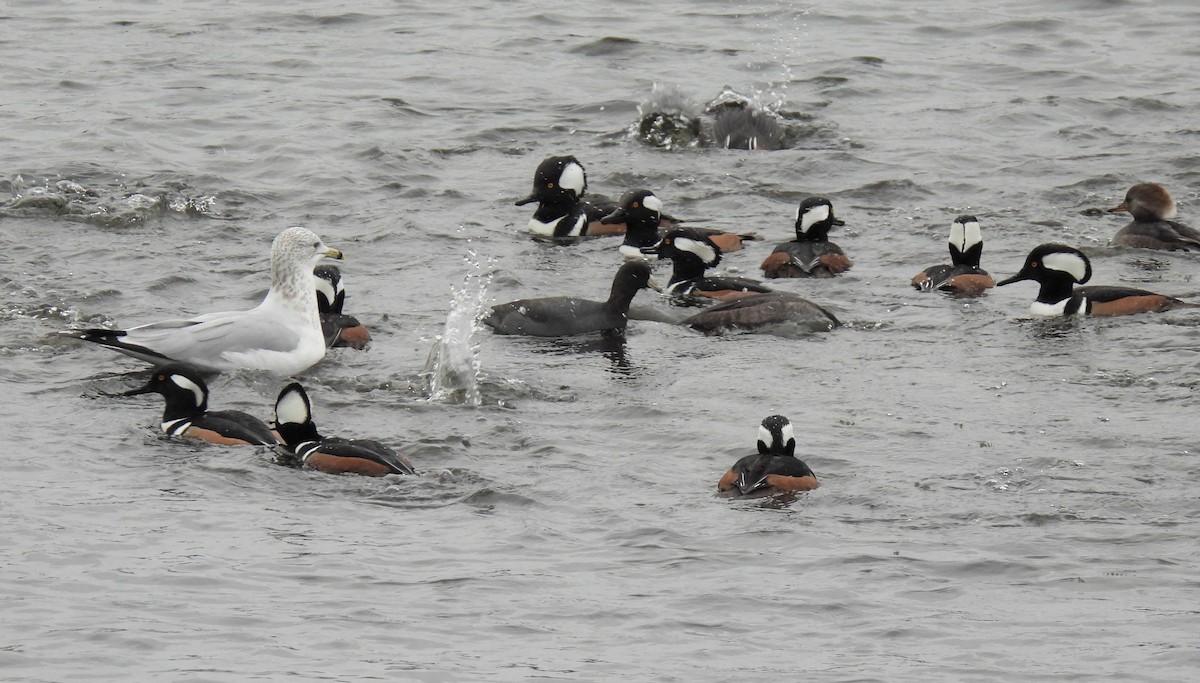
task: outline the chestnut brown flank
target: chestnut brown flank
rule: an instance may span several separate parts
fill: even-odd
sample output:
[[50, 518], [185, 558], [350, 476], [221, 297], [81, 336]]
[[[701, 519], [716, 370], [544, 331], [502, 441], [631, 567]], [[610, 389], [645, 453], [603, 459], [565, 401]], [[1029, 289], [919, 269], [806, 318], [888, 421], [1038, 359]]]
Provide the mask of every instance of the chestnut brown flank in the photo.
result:
[[790, 255], [785, 252], [774, 252], [765, 258], [761, 265], [762, 270], [769, 272], [776, 270], [790, 261]]
[[852, 264], [851, 260], [844, 254], [826, 254], [819, 257], [819, 261], [828, 268], [831, 272], [836, 273], [844, 272], [850, 268]]
[[339, 339], [347, 346], [358, 350], [362, 350], [371, 340], [371, 336], [365, 326], [360, 325], [355, 327], [345, 329], [340, 332]]
[[726, 491], [732, 489], [737, 482], [738, 476], [731, 468], [722, 476], [718, 484], [718, 491]]
[[1126, 315], [1147, 312], [1155, 312], [1169, 309], [1176, 301], [1170, 297], [1162, 295], [1153, 294], [1149, 295], [1124, 297], [1110, 302], [1092, 302], [1091, 315], [1096, 316], [1113, 316]]
[[622, 235], [626, 233], [626, 226], [624, 223], [614, 224], [604, 224], [597, 220], [588, 223], [586, 235], [591, 236], [601, 236]]
[[223, 445], [251, 445], [250, 442], [240, 439], [231, 438], [209, 429], [199, 428], [193, 426], [186, 430], [183, 436], [197, 439], [211, 443]]
[[722, 253], [726, 253], [741, 250], [743, 245], [741, 236], [733, 233], [721, 233], [709, 235], [709, 237]]
[[306, 458], [305, 463], [307, 467], [326, 473], [333, 474], [354, 473], [369, 476], [384, 476], [392, 472], [391, 468], [383, 464], [363, 458], [344, 457], [327, 454], [317, 451]]
[[947, 281], [946, 286], [957, 292], [967, 294], [977, 294], [995, 286], [995, 282], [991, 276], [980, 274], [965, 274], [954, 277]]
[[770, 474], [765, 477], [766, 483], [775, 488], [785, 491], [802, 491], [813, 490], [819, 486], [817, 479], [813, 476], [808, 475], [799, 477], [782, 475]]

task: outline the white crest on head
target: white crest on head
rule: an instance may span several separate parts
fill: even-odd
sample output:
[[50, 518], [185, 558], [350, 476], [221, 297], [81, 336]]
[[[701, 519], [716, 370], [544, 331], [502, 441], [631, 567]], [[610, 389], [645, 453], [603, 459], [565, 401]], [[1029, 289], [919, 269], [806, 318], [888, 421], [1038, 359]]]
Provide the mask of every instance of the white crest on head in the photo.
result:
[[[333, 284], [328, 280], [322, 277], [315, 277], [316, 291], [324, 294], [326, 298], [331, 305], [334, 303], [336, 296], [336, 290]], [[340, 281], [338, 286], [340, 289]]]
[[275, 419], [278, 424], [304, 424], [311, 419], [309, 406], [301, 392], [292, 390], [286, 392], [279, 397], [275, 409]]
[[188, 378], [182, 375], [172, 373], [169, 377], [172, 382], [181, 388], [191, 391], [194, 395], [196, 408], [200, 406], [205, 402], [205, 390]]
[[704, 263], [709, 264], [713, 263], [717, 257], [716, 251], [707, 243], [689, 238], [683, 237], [679, 237], [674, 240], [675, 247], [681, 251], [691, 253], [699, 257]]
[[774, 436], [770, 429], [765, 425], [760, 425], [758, 440], [770, 448], [782, 448], [786, 447], [787, 443], [794, 440], [794, 429], [790, 421], [782, 425], [780, 432], [780, 442], [775, 442]]
[[559, 178], [559, 186], [565, 189], [574, 190], [577, 198], [581, 197], [584, 193], [586, 182], [584, 170], [578, 163], [570, 162], [564, 166]]
[[949, 239], [949, 243], [953, 245], [961, 252], [965, 252], [973, 246], [982, 242], [981, 230], [978, 221], [973, 221], [963, 222], [955, 221], [952, 225]]
[[801, 222], [801, 231], [807, 233], [812, 226], [829, 219], [831, 206], [823, 203], [810, 208], [801, 215], [799, 207], [798, 210], [798, 218]]
[[1042, 259], [1042, 264], [1046, 269], [1059, 271], [1069, 274], [1077, 281], [1083, 280], [1087, 273], [1088, 268], [1086, 263], [1080, 255], [1072, 252], [1054, 252], [1045, 255]]
[[758, 441], [769, 447], [773, 444], [774, 437], [771, 431], [764, 425], [759, 425]]
[[642, 201], [644, 207], [649, 210], [660, 213], [662, 212], [663, 202], [658, 197], [652, 194], [647, 194]]
[[791, 423], [789, 421], [781, 430], [782, 445], [786, 446], [789, 441], [794, 441], [794, 429]]

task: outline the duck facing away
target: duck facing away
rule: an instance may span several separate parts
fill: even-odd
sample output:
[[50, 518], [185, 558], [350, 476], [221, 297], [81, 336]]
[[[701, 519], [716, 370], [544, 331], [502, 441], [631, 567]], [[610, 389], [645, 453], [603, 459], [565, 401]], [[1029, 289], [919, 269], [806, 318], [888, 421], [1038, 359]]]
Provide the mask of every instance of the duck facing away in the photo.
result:
[[650, 282], [651, 268], [645, 261], [630, 261], [621, 266], [614, 277], [609, 298], [604, 302], [561, 296], [518, 300], [494, 306], [483, 322], [499, 334], [553, 337], [599, 332], [605, 334], [624, 334], [629, 307], [637, 292], [648, 287], [658, 288]]
[[739, 459], [720, 479], [717, 487], [719, 492], [743, 496], [755, 494], [762, 495], [812, 490], [820, 486], [815, 475], [806, 463], [795, 456], [795, 442], [794, 429], [786, 417], [779, 415], [766, 417], [761, 423], [757, 443], [757, 452]]
[[1030, 309], [1033, 314], [1041, 316], [1072, 316], [1076, 315], [1111, 316], [1164, 311], [1181, 308], [1190, 308], [1198, 306], [1172, 297], [1134, 288], [1108, 285], [1074, 287], [1089, 281], [1092, 274], [1091, 262], [1081, 251], [1066, 245], [1049, 243], [1040, 245], [1030, 252], [1022, 269], [1011, 277], [999, 282], [997, 287], [1031, 279], [1039, 284], [1039, 292]]
[[148, 382], [141, 387], [124, 392], [124, 397], [158, 392], [166, 401], [160, 430], [169, 436], [185, 437], [223, 445], [276, 445], [278, 440], [267, 424], [245, 412], [230, 410], [208, 411], [209, 390], [199, 369], [188, 364], [172, 363], [154, 369]]
[[327, 348], [317, 305], [314, 266], [324, 258], [343, 259], [339, 250], [325, 246], [317, 235], [304, 228], [294, 227], [281, 232], [273, 242], [271, 253], [271, 286], [262, 303], [254, 309], [203, 314], [192, 318], [167, 320], [122, 330], [88, 329], [64, 331], [62, 335], [102, 345], [129, 356], [157, 365], [169, 362], [189, 363], [204, 371], [217, 372], [238, 369], [266, 370], [286, 375], [296, 374], [314, 365], [324, 357]]
[[282, 390], [277, 399], [275, 409], [275, 426], [287, 450], [298, 458], [302, 465], [329, 474], [351, 473], [369, 476], [384, 476], [390, 474], [412, 475], [416, 473], [410, 461], [379, 441], [321, 436], [312, 420], [312, 404], [300, 383], [291, 383]]
[[777, 245], [773, 251], [760, 265], [766, 278], [832, 277], [849, 269], [852, 263], [839, 246], [828, 240], [828, 233], [833, 227], [845, 225], [844, 221], [835, 218], [831, 201], [823, 197], [807, 197], [798, 206], [794, 240]]
[[1110, 242], [1114, 245], [1161, 250], [1200, 250], [1200, 232], [1186, 225], [1169, 220], [1176, 215], [1175, 202], [1164, 186], [1154, 183], [1139, 183], [1129, 188], [1123, 202], [1107, 211], [1112, 212], [1128, 212], [1134, 220], [1117, 232]]
[[920, 291], [929, 291], [940, 290], [962, 296], [976, 296], [995, 286], [995, 281], [988, 273], [980, 268], [980, 264], [983, 242], [978, 221], [974, 216], [963, 215], [956, 218], [951, 228], [949, 239], [949, 248], [952, 264], [933, 266], [924, 270], [912, 278], [912, 286]]
[[673, 272], [664, 293], [683, 300], [707, 300], [730, 301], [772, 291], [757, 281], [746, 278], [723, 276], [706, 276], [706, 270], [720, 264], [723, 252], [710, 237], [693, 229], [680, 228], [669, 231], [655, 244], [640, 249], [641, 254], [657, 255], [659, 259], [670, 259], [673, 264]]
[[328, 347], [348, 347], [358, 350], [364, 350], [371, 340], [371, 336], [368, 330], [357, 318], [343, 313], [345, 294], [344, 282], [340, 271], [336, 266], [325, 264], [317, 266], [314, 270], [317, 288], [317, 301], [323, 333]]

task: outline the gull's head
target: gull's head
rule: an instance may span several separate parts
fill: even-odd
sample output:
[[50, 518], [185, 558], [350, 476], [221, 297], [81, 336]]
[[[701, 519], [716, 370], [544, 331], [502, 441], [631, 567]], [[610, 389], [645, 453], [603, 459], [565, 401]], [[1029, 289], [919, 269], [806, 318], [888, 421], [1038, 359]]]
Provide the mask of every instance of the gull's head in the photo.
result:
[[280, 233], [273, 242], [271, 256], [272, 291], [276, 298], [305, 310], [310, 308], [315, 321], [317, 311], [315, 278], [313, 271], [316, 264], [326, 258], [344, 260], [340, 250], [326, 246], [318, 235], [303, 227], [292, 227]]
[[326, 246], [318, 235], [308, 229], [300, 227], [292, 227], [280, 233], [275, 239], [272, 246], [272, 263], [311, 271], [318, 262], [325, 258], [344, 260], [344, 256], [338, 249]]

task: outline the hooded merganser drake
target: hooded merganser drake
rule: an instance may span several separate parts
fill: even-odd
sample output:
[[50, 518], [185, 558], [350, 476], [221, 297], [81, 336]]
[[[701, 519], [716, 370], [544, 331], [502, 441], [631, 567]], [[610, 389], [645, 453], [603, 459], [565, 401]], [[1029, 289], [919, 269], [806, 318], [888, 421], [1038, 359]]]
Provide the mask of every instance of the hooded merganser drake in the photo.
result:
[[826, 197], [808, 197], [799, 204], [795, 226], [796, 239], [777, 245], [772, 253], [763, 262], [761, 266], [766, 278], [786, 278], [807, 277], [826, 278], [834, 276], [849, 269], [853, 264], [840, 248], [828, 240], [828, 233], [835, 226], [846, 224], [834, 216], [832, 204]]
[[996, 285], [994, 279], [979, 266], [983, 243], [979, 224], [976, 218], [970, 215], [963, 215], [956, 218], [951, 228], [949, 240], [949, 249], [952, 261], [952, 265], [941, 265], [930, 267], [913, 277], [912, 284], [916, 289], [923, 291], [939, 290], [967, 296], [979, 295]]
[[657, 255], [659, 259], [670, 259], [673, 263], [673, 271], [669, 282], [663, 293], [686, 300], [698, 297], [729, 301], [760, 293], [773, 291], [755, 280], [736, 277], [706, 277], [704, 271], [719, 264], [721, 260], [721, 250], [709, 236], [692, 229], [673, 229], [656, 243], [640, 250], [642, 254]]
[[291, 383], [282, 390], [277, 399], [275, 409], [275, 426], [286, 448], [299, 459], [301, 464], [312, 469], [331, 474], [353, 473], [369, 476], [384, 476], [390, 474], [417, 474], [408, 459], [378, 441], [321, 436], [311, 418], [312, 404], [300, 383]]
[[751, 330], [775, 324], [798, 323], [811, 327], [815, 330], [827, 331], [841, 325], [840, 321], [828, 310], [791, 292], [773, 291], [765, 293], [758, 293], [714, 305], [684, 320], [682, 324], [709, 335], [717, 335], [729, 329]]
[[1152, 183], [1138, 183], [1129, 189], [1122, 204], [1107, 210], [1111, 212], [1126, 212], [1132, 215], [1133, 221], [1118, 231], [1111, 241], [1113, 245], [1162, 250], [1200, 250], [1200, 232], [1190, 227], [1170, 220], [1176, 213], [1175, 202], [1163, 185]]
[[317, 303], [324, 335], [328, 347], [349, 347], [358, 350], [364, 349], [371, 340], [370, 332], [354, 317], [343, 313], [345, 290], [340, 270], [334, 265], [319, 265], [314, 270], [317, 288]]
[[603, 224], [599, 221], [609, 212], [606, 207], [599, 207], [583, 199], [587, 189], [586, 173], [582, 164], [572, 155], [547, 157], [535, 170], [532, 194], [515, 202], [516, 207], [537, 201], [538, 207], [527, 226], [530, 231], [544, 237], [569, 237], [624, 234], [625, 228], [623, 224]]
[[126, 355], [157, 365], [169, 362], [187, 362], [205, 371], [218, 372], [240, 368], [271, 371], [288, 376], [301, 372], [323, 359], [327, 349], [317, 306], [314, 267], [323, 258], [343, 259], [341, 251], [326, 246], [316, 234], [304, 228], [294, 227], [281, 232], [271, 244], [271, 286], [261, 305], [248, 310], [211, 313], [187, 319], [174, 319], [133, 327], [126, 330], [88, 329], [65, 331], [60, 334], [106, 346]]
[[648, 287], [658, 289], [650, 280], [651, 266], [643, 261], [630, 261], [622, 265], [615, 275], [608, 300], [603, 302], [564, 296], [520, 300], [493, 306], [491, 313], [482, 321], [497, 333], [547, 337], [566, 336], [595, 332], [622, 334], [626, 328], [628, 309], [637, 291]]
[[1092, 271], [1089, 259], [1079, 250], [1064, 244], [1041, 244], [1030, 252], [1022, 269], [1015, 275], [996, 284], [1002, 286], [1024, 280], [1033, 280], [1040, 284], [1039, 294], [1030, 309], [1033, 314], [1043, 316], [1066, 316], [1079, 315], [1110, 316], [1162, 311], [1198, 306], [1171, 297], [1139, 289], [1116, 286], [1090, 286], [1074, 288], [1074, 284], [1085, 284], [1091, 277]]
[[200, 371], [196, 367], [182, 363], [172, 363], [157, 368], [145, 386], [124, 392], [124, 397], [156, 392], [164, 397], [165, 405], [161, 428], [166, 435], [192, 438], [223, 445], [276, 445], [279, 441], [266, 423], [244, 412], [230, 410], [208, 411], [209, 391]]
[[814, 474], [807, 464], [795, 456], [795, 440], [793, 427], [785, 416], [774, 415], [766, 418], [761, 422], [757, 443], [757, 453], [739, 459], [721, 478], [718, 484], [718, 491], [743, 496], [752, 494], [767, 495], [816, 489], [819, 484]]
[[[673, 225], [675, 220], [664, 221], [662, 212], [663, 202], [649, 190], [637, 189], [626, 192], [623, 196], [618, 207], [600, 221], [605, 224], [625, 224], [625, 236], [619, 251], [627, 258], [643, 258], [642, 249], [656, 244], [662, 236], [661, 228], [663, 221]], [[762, 239], [753, 233], [739, 234], [712, 229], [692, 228], [693, 231], [707, 235], [724, 252], [741, 250], [743, 242]]]

